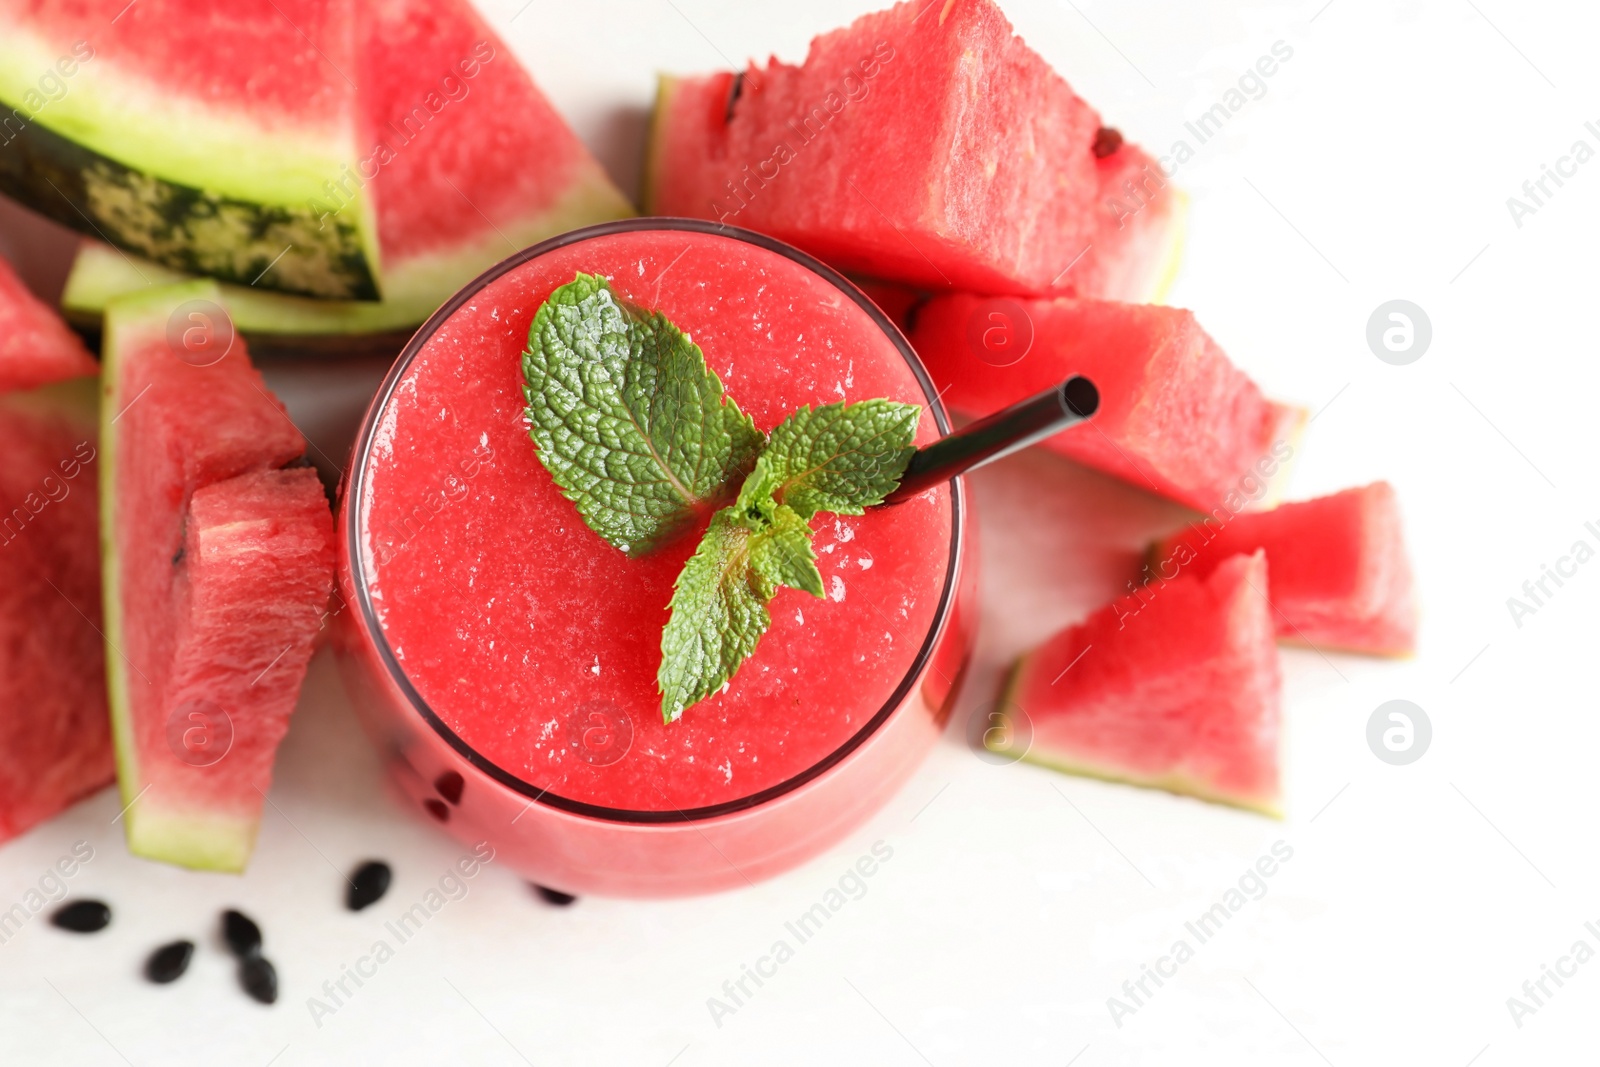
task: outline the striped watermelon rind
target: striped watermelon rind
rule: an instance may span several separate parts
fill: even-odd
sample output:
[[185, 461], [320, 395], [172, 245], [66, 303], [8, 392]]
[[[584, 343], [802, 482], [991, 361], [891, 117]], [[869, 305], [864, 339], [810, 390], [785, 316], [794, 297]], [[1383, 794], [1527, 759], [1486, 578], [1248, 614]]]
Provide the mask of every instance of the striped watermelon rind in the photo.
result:
[[[361, 67], [355, 101], [363, 116], [362, 188], [376, 203], [378, 244], [382, 255], [382, 301], [320, 300], [262, 291], [261, 286], [227, 285], [222, 292], [236, 327], [250, 340], [257, 357], [292, 349], [298, 354], [390, 354], [397, 352], [412, 330], [472, 278], [513, 252], [570, 230], [633, 215], [633, 208], [490, 26], [466, 0], [386, 0], [359, 8]], [[142, 288], [185, 281], [183, 273], [136, 262], [95, 241], [84, 241], [63, 294], [63, 307], [76, 325], [92, 330], [110, 299]]]
[[[357, 193], [352, 209], [330, 214], [326, 186], [355, 164], [353, 88], [343, 97], [344, 122], [300, 121], [286, 109], [274, 112], [229, 98], [221, 88], [176, 93], [152, 72], [128, 62], [177, 19], [192, 23], [205, 15], [179, 0], [123, 6], [122, 0], [95, 0], [79, 8], [24, 11], [12, 4], [0, 10], [0, 113], [10, 119], [0, 160], [0, 190], [65, 226], [99, 236], [175, 270], [321, 297], [374, 300], [381, 295], [376, 223], [370, 199]], [[248, 51], [253, 27], [288, 17], [252, 0], [207, 23], [209, 47], [169, 57], [193, 73], [224, 54]], [[323, 53], [347, 57], [354, 41], [354, 6], [321, 4], [322, 26], [311, 26], [295, 59], [333, 64]], [[42, 99], [38, 87], [45, 76], [66, 88]]]
[[[146, 291], [112, 303], [107, 312], [101, 416], [100, 507], [107, 686], [128, 846], [135, 854], [197, 869], [242, 871], [252, 852], [278, 743], [287, 725], [332, 588], [332, 514], [312, 469], [290, 466], [304, 453], [305, 441], [252, 367], [238, 337], [222, 355], [189, 360], [172, 339], [191, 323], [189, 311], [220, 313], [220, 289], [208, 281]], [[216, 759], [191, 757], [172, 738], [184, 738], [194, 713], [212, 706], [226, 713], [226, 741]], [[219, 721], [195, 722], [223, 734]], [[253, 512], [238, 501], [260, 501]]]

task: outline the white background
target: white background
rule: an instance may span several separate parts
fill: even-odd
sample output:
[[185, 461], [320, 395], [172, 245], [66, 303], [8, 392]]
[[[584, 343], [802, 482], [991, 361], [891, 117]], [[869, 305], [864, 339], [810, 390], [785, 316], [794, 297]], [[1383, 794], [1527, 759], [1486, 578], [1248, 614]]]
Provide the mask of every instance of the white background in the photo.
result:
[[[490, 868], [319, 1029], [305, 999], [364, 951], [464, 850], [390, 800], [325, 657], [318, 659], [283, 754], [257, 854], [245, 877], [186, 873], [126, 856], [110, 790], [0, 850], [0, 904], [10, 905], [77, 839], [97, 850], [71, 890], [111, 901], [117, 921], [95, 938], [67, 937], [39, 921], [0, 949], [0, 1061], [9, 1064], [758, 1064], [1475, 1064], [1592, 1063], [1600, 961], [1586, 965], [1518, 1028], [1505, 1001], [1581, 938], [1600, 950], [1600, 873], [1594, 837], [1598, 562], [1590, 563], [1518, 629], [1505, 603], [1600, 520], [1594, 461], [1596, 233], [1600, 160], [1589, 164], [1519, 229], [1504, 204], [1520, 187], [1600, 120], [1589, 5], [1478, 0], [1309, 0], [1295, 5], [1006, 1], [1019, 30], [1128, 136], [1160, 152], [1280, 39], [1295, 55], [1177, 178], [1193, 199], [1186, 263], [1174, 294], [1268, 391], [1314, 410], [1290, 493], [1301, 498], [1384, 477], [1399, 487], [1425, 609], [1420, 656], [1403, 664], [1286, 650], [1284, 823], [1159, 794], [982, 762], [960, 740], [965, 714], [990, 700], [999, 665], [1026, 644], [1106, 600], [1133, 574], [1144, 539], [1180, 518], [1176, 509], [1049, 458], [1026, 457], [981, 476], [987, 625], [979, 667], [948, 738], [889, 808], [830, 853], [779, 880], [720, 896], [658, 904], [586, 899], [566, 911], [543, 905], [508, 871]], [[769, 52], [797, 61], [809, 37], [870, 8], [870, 0], [553, 2], [492, 0], [485, 9], [622, 184], [634, 188], [654, 70], [701, 71]], [[719, 1029], [705, 1006], [880, 838], [894, 856], [847, 907]], [[1294, 852], [1253, 902], [1119, 1028], [1106, 1005], [1279, 839]], [[212, 930], [223, 906], [239, 904], [261, 920], [284, 994], [272, 1010], [243, 998]], [[321, 448], [342, 456], [336, 423], [359, 408], [371, 369], [273, 377]], [[1393, 297], [1421, 304], [1433, 322], [1433, 347], [1410, 367], [1380, 363], [1363, 340], [1368, 314]], [[1365, 722], [1390, 698], [1415, 700], [1431, 717], [1435, 739], [1419, 763], [1391, 768], [1367, 750]], [[391, 860], [397, 883], [380, 906], [355, 916], [341, 909], [342, 872], [367, 855]], [[152, 946], [182, 935], [202, 942], [191, 973], [171, 988], [145, 985], [137, 971]]]

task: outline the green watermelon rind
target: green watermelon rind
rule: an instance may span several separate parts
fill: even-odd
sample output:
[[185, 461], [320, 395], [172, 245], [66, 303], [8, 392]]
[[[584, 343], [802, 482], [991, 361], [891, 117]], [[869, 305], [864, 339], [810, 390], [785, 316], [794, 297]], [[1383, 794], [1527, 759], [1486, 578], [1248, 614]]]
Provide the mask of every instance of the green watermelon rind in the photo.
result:
[[[549, 210], [496, 233], [469, 248], [459, 248], [442, 255], [415, 257], [391, 270], [385, 277], [386, 298], [381, 301], [334, 301], [267, 292], [248, 286], [222, 285], [222, 299], [237, 329], [251, 342], [280, 340], [314, 344], [325, 338], [331, 351], [347, 338], [368, 338], [377, 349], [387, 340], [397, 352], [411, 333], [460, 288], [517, 248], [528, 247], [576, 228], [633, 216], [634, 209], [597, 166], [585, 168], [564, 197]], [[153, 264], [133, 261], [103, 243], [87, 240], [81, 243], [61, 298], [62, 308], [74, 325], [91, 329], [100, 322], [108, 302], [149, 287], [177, 284], [193, 280], [181, 273]]]
[[[1281, 820], [1284, 814], [1278, 798], [1260, 798], [1220, 792], [1184, 775], [1145, 777], [1106, 769], [1040, 750], [1036, 742], [1031, 741], [1027, 748], [1019, 753], [1015, 747], [989, 742], [986, 735], [985, 746], [989, 751], [1018, 758], [1025, 762], [1061, 773], [1113, 783], [1154, 789], [1239, 809]], [[1020, 656], [1008, 672], [1001, 691], [999, 714], [1009, 727], [1011, 720], [1010, 708], [1021, 706], [1017, 698], [1032, 656]], [[1015, 736], [1015, 729], [1003, 731], [1006, 736]]]
[[[315, 206], [328, 197], [323, 186], [355, 163], [353, 147], [337, 144], [324, 135], [265, 132], [198, 107], [131, 106], [133, 99], [150, 95], [146, 85], [118, 83], [108, 71], [87, 63], [74, 79], [71, 91], [33, 115], [0, 152], [0, 190], [72, 229], [101, 237], [173, 269], [319, 297], [377, 301], [381, 273], [371, 197], [358, 192], [353, 205], [335, 216]], [[12, 25], [0, 43], [0, 108], [29, 113], [23, 101], [58, 57], [23, 27]]]
[[647, 132], [646, 151], [640, 189], [641, 206], [646, 216], [655, 214], [656, 183], [655, 179], [664, 142], [664, 124], [669, 113], [671, 102], [681, 78], [664, 73], [658, 75], [656, 96]]
[[1269, 510], [1282, 502], [1301, 450], [1301, 446], [1311, 414], [1307, 408], [1268, 400], [1279, 408], [1281, 421], [1273, 440], [1287, 443], [1291, 452], [1289, 458], [1281, 462], [1277, 471], [1267, 483], [1263, 498], [1257, 507], [1249, 510]]
[[1187, 245], [1190, 198], [1180, 189], [1174, 188], [1172, 205], [1165, 233], [1163, 247], [1160, 257], [1152, 266], [1149, 273], [1151, 284], [1144, 299], [1130, 302], [1165, 305], [1178, 276]]
[[[226, 197], [121, 164], [33, 122], [0, 152], [0, 190], [43, 215], [78, 231], [107, 238], [122, 247], [177, 271], [205, 274], [236, 283], [323, 297], [368, 301], [379, 300], [378, 261], [373, 214], [368, 200], [322, 224], [307, 200], [267, 203]], [[0, 109], [13, 105], [0, 96]]]
[[97, 377], [88, 376], [68, 379], [14, 392], [0, 393], [0, 406], [28, 412], [57, 412], [89, 431], [99, 426], [99, 394]]
[[172, 309], [189, 300], [206, 300], [221, 304], [221, 289], [211, 281], [198, 281], [137, 294], [118, 300], [109, 311], [102, 357], [102, 398], [100, 408], [100, 505], [102, 574], [108, 701], [128, 849], [134, 854], [197, 869], [230, 872], [243, 871], [252, 852], [258, 827], [242, 820], [177, 817], [158, 810], [146, 811], [138, 806], [142, 795], [128, 690], [130, 665], [120, 649], [125, 644], [119, 570], [115, 545], [117, 448], [114, 423], [123, 409], [115, 386], [120, 373], [119, 325], [140, 320], [142, 312], [157, 311], [163, 323]]

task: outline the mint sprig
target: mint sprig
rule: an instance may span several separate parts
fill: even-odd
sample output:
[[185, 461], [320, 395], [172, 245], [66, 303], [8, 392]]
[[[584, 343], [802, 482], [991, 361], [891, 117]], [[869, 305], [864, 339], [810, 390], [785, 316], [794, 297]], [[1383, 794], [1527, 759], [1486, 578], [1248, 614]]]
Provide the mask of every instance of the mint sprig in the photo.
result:
[[715, 511], [696, 550], [676, 578], [657, 679], [664, 721], [674, 722], [686, 708], [718, 691], [752, 653], [772, 622], [768, 605], [782, 586], [824, 597], [809, 521], [819, 512], [859, 515], [894, 491], [912, 454], [920, 407], [881, 399], [799, 408], [765, 438], [728, 397], [696, 346], [662, 316], [617, 301], [604, 278], [579, 274], [573, 282], [556, 290], [535, 317], [523, 363], [531, 431], [541, 460], [592, 530], [635, 557], [660, 543], [742, 482], [733, 502]]
[[617, 299], [603, 277], [578, 274], [573, 282], [556, 289], [535, 316], [522, 362], [530, 432], [542, 461], [565, 496], [575, 504], [588, 526], [616, 547], [634, 557], [667, 540], [728, 495], [730, 487], [752, 467], [765, 438], [725, 392], [697, 345], [660, 314], [634, 308]]
[[834, 403], [815, 409], [801, 407], [774, 429], [759, 463], [766, 468], [763, 490], [787, 504], [807, 520], [818, 511], [857, 515], [879, 502], [897, 486], [912, 452], [911, 444], [921, 412], [919, 407], [878, 398], [854, 404]]

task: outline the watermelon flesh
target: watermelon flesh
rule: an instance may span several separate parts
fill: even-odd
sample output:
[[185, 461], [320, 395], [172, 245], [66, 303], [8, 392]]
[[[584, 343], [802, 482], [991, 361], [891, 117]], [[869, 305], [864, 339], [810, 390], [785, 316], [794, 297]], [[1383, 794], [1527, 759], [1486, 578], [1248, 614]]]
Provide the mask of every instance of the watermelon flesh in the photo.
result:
[[98, 365], [79, 339], [54, 312], [31, 293], [6, 261], [0, 258], [0, 393], [30, 389], [55, 382], [98, 374]]
[[1274, 620], [1280, 640], [1323, 648], [1388, 655], [1407, 655], [1415, 651], [1418, 613], [1396, 494], [1388, 483], [1380, 482], [1303, 502], [1288, 503], [1270, 511], [1238, 516], [1223, 524], [1208, 518], [1153, 544], [1148, 565], [1154, 580], [1164, 582], [1177, 573], [1206, 576], [1235, 554], [1264, 551], [1271, 567]]
[[1181, 258], [1186, 198], [1167, 180], [1159, 163], [1137, 146], [1121, 142], [1115, 150], [1096, 160], [1097, 218], [1096, 235], [1087, 252], [1066, 273], [1051, 292], [1132, 303], [1162, 303], [1175, 278]]
[[1232, 363], [1187, 310], [1070, 298], [998, 301], [964, 293], [935, 298], [917, 313], [911, 339], [948, 406], [966, 416], [983, 416], [1056, 385], [1076, 373], [1092, 379], [1102, 399], [1094, 420], [1048, 439], [1043, 446], [1084, 464], [1201, 511], [1237, 512], [1269, 502], [1285, 477], [1304, 411], [1267, 400], [1256, 385]]
[[304, 454], [304, 440], [263, 384], [239, 339], [182, 358], [168, 340], [168, 324], [191, 300], [220, 301], [215, 284], [193, 283], [115, 301], [107, 310], [101, 476], [108, 685], [130, 850], [142, 856], [205, 869], [240, 871], [249, 858], [270, 778], [271, 761], [298, 693], [332, 581], [331, 513], [312, 470], [284, 468]]
[[1281, 686], [1265, 554], [1230, 556], [1205, 577], [1182, 576], [1158, 588], [1123, 597], [1053, 637], [1017, 663], [1001, 706], [1007, 728], [986, 735], [998, 751], [1025, 744], [1024, 759], [1067, 772], [1157, 788], [1278, 816], [1280, 791], [1278, 757]]
[[[184, 610], [178, 621], [174, 658], [163, 703], [171, 717], [209, 732], [217, 709], [230, 709], [231, 746], [216, 764], [176, 767], [182, 790], [182, 806], [167, 804], [177, 794], [170, 789], [148, 793], [142, 821], [146, 827], [159, 817], [187, 820], [202, 811], [209, 817], [247, 825], [258, 819], [278, 746], [285, 733], [325, 610], [332, 564], [331, 516], [323, 489], [313, 468], [255, 471], [195, 489], [186, 518], [184, 549], [186, 587], [178, 592]], [[194, 736], [198, 765], [218, 753], [204, 751], [216, 738]], [[165, 730], [158, 743], [170, 741]]]
[[[267, 292], [248, 286], [225, 286], [224, 297], [235, 325], [251, 339], [393, 334], [391, 349], [466, 282], [511, 253], [572, 229], [629, 216], [634, 210], [506, 46], [466, 0], [383, 0], [362, 6], [362, 77], [358, 80], [363, 146], [358, 175], [323, 193], [324, 204], [341, 215], [352, 209], [347, 192], [373, 193], [383, 276], [382, 302], [314, 300]], [[109, 299], [144, 288], [184, 281], [182, 274], [132, 262], [96, 240], [82, 243], [63, 296], [63, 305], [76, 320], [97, 321]]]
[[95, 477], [98, 429], [96, 383], [82, 380], [0, 397], [0, 500], [10, 507], [0, 518], [0, 843], [23, 832], [111, 782], [114, 776], [109, 720], [106, 713], [102, 639], [98, 631], [101, 597]]
[[325, 209], [326, 186], [357, 167], [357, 5], [327, 0], [237, 0], [224, 6], [188, 0], [75, 0], [59, 3], [0, 0], [0, 140], [0, 190], [53, 219], [180, 271], [205, 274], [246, 285], [330, 298], [376, 300], [380, 273], [372, 206], [363, 192], [352, 192], [353, 208], [333, 214]]
[[376, 0], [366, 6], [361, 99], [377, 195], [379, 233], [384, 256], [386, 297], [411, 302], [422, 320], [465, 283], [511, 253], [577, 227], [633, 215], [632, 207], [500, 38], [467, 0]]
[[1042, 58], [1024, 43], [992, 0], [914, 1], [857, 19], [851, 26], [814, 39], [804, 65], [754, 64], [742, 74], [661, 80], [646, 174], [646, 212], [714, 219], [771, 234], [844, 269], [913, 286], [1030, 294], [1052, 289], [1100, 235], [1099, 178], [1094, 146], [1101, 119]]

